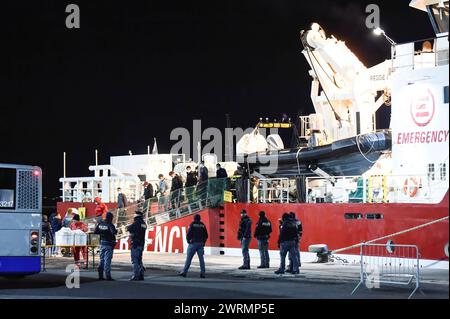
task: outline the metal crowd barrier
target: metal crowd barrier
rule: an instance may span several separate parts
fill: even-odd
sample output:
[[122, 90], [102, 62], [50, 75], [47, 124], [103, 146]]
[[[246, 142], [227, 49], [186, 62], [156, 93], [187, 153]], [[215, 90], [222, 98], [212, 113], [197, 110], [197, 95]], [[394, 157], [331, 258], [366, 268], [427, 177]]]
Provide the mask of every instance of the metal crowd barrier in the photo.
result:
[[400, 245], [390, 243], [386, 244], [362, 244], [360, 248], [360, 281], [351, 294], [353, 295], [358, 288], [364, 283], [367, 288], [379, 288], [381, 284], [385, 284], [407, 286], [414, 284], [414, 289], [408, 298], [409, 300], [419, 288], [420, 283], [419, 251], [417, 245]]

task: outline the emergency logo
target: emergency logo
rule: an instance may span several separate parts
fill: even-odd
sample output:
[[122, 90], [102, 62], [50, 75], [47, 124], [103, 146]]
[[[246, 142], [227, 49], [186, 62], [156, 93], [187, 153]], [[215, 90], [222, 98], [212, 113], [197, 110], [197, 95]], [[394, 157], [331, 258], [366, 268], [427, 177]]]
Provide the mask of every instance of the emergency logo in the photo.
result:
[[432, 93], [428, 88], [422, 87], [420, 88], [416, 87], [412, 93], [412, 100], [410, 108], [411, 116], [415, 124], [420, 127], [424, 127], [428, 125], [433, 118], [435, 111], [435, 104], [434, 97]]

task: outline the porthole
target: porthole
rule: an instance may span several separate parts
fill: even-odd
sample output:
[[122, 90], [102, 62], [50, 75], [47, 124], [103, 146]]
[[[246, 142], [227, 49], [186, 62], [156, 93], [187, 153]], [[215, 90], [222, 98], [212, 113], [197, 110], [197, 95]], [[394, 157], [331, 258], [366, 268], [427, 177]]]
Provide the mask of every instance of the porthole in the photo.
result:
[[386, 244], [386, 248], [387, 252], [391, 254], [394, 253], [395, 249], [395, 248], [394, 244], [395, 245], [393, 240], [388, 240]]

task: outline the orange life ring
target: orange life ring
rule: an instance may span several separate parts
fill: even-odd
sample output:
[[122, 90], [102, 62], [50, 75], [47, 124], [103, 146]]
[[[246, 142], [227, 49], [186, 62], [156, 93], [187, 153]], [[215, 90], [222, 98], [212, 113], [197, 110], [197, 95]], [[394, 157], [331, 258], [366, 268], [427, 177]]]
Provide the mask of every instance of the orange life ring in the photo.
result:
[[[412, 177], [408, 177], [410, 178], [405, 179], [403, 190], [405, 195], [407, 195], [410, 197], [415, 197], [417, 194], [419, 188], [419, 184], [416, 178]], [[410, 184], [409, 186], [409, 181], [411, 181], [414, 186], [414, 187], [411, 188]]]

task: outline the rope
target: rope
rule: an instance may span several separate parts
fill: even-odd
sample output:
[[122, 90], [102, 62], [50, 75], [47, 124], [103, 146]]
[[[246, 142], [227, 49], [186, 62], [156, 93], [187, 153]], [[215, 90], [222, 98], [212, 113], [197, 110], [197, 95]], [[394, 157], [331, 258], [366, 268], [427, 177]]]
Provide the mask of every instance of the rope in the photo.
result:
[[364, 242], [359, 243], [354, 245], [338, 249], [332, 251], [328, 254], [334, 254], [342, 251], [351, 249], [359, 247], [365, 244], [366, 244], [378, 241], [384, 239], [403, 234], [412, 231], [422, 228], [426, 227], [433, 224], [444, 221], [444, 220], [448, 220], [449, 216], [448, 216], [429, 222], [398, 232], [388, 235], [374, 239]]
[[[373, 161], [366, 157], [366, 156], [362, 151], [360, 147], [360, 143], [359, 140], [361, 136], [362, 135], [359, 135], [355, 138], [357, 146], [360, 153], [364, 158], [365, 159], [369, 162], [373, 164], [377, 162], [375, 161]], [[374, 143], [373, 141], [372, 144], [369, 150], [366, 154], [368, 154], [373, 147]]]

